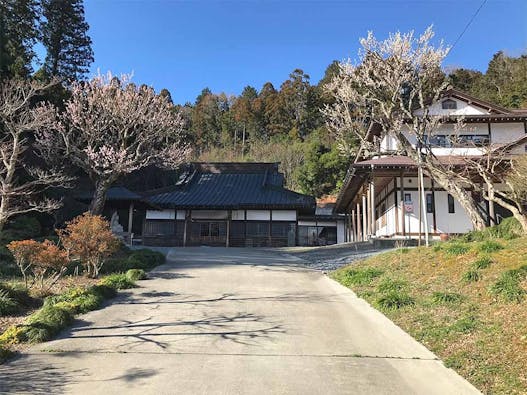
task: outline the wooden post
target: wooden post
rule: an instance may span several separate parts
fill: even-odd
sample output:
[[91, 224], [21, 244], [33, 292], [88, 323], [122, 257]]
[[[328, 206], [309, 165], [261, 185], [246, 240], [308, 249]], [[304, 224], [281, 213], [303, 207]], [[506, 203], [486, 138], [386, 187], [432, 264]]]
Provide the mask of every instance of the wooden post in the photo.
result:
[[401, 208], [402, 218], [402, 232], [403, 236], [406, 236], [406, 228], [405, 230], [406, 224], [405, 201], [404, 180], [404, 173], [405, 172], [401, 171], [400, 176], [400, 182], [401, 200], [402, 210]]
[[370, 188], [371, 208], [371, 234], [373, 238], [376, 234], [376, 219], [375, 198], [375, 191], [374, 178], [372, 178], [372, 180], [370, 184]]
[[189, 220], [191, 215], [191, 211], [189, 210], [185, 210], [185, 220], [183, 238], [183, 246], [185, 247], [187, 244], [188, 234]]
[[367, 197], [364, 193], [362, 199], [362, 211], [363, 229], [362, 236], [363, 241], [366, 241], [367, 239], [368, 226], [367, 215], [368, 210], [367, 205]]
[[351, 233], [351, 240], [349, 241], [357, 241], [357, 238], [355, 234], [355, 210], [351, 210], [351, 222], [350, 220], [351, 225], [350, 229]]
[[229, 247], [230, 245], [230, 230], [232, 215], [232, 210], [228, 210], [227, 226], [226, 231], [226, 247]]
[[129, 234], [130, 244], [131, 245], [132, 245], [133, 233], [132, 234], [133, 222], [133, 217], [134, 203], [132, 202], [131, 201], [129, 206], [128, 221], [128, 228], [127, 230]]
[[355, 241], [360, 241], [362, 237], [361, 217], [360, 205], [357, 201], [356, 212], [356, 221], [357, 227], [356, 225], [357, 233], [357, 240]]

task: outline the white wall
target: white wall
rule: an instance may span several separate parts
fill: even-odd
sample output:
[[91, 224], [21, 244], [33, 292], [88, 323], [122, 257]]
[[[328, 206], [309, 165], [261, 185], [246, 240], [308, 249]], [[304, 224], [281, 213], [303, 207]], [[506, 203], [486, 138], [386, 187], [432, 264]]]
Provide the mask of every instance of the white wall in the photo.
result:
[[[429, 111], [430, 115], [474, 115], [489, 114], [488, 110], [480, 107], [455, 98], [444, 98], [435, 102], [429, 106]], [[453, 100], [457, 103], [457, 109], [442, 109], [442, 102], [448, 99]], [[423, 112], [423, 109], [417, 109], [414, 113], [420, 116]]]
[[228, 211], [224, 210], [192, 210], [191, 215], [192, 219], [227, 219], [228, 217]]
[[165, 219], [169, 220], [171, 219], [175, 219], [175, 210], [171, 209], [166, 209], [168, 210], [147, 210], [146, 213], [146, 219], [150, 219], [154, 220], [159, 219]]
[[345, 241], [345, 221], [343, 220], [338, 220], [337, 223], [337, 242], [338, 244], [346, 242]]
[[491, 132], [492, 144], [500, 144], [513, 142], [525, 136], [524, 124], [520, 123], [492, 123], [491, 126]]
[[275, 221], [296, 221], [297, 217], [297, 215], [296, 210], [272, 210], [272, 220]]
[[232, 213], [232, 220], [244, 220], [245, 218], [245, 210], [233, 210]]
[[270, 210], [247, 210], [247, 220], [250, 221], [269, 221], [270, 219]]

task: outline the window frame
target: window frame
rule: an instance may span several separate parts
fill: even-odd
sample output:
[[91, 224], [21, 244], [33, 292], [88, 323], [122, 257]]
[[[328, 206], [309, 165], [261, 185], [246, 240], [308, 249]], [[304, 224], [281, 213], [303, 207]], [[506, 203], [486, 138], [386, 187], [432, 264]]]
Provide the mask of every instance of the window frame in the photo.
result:
[[455, 201], [452, 195], [451, 194], [447, 194], [447, 198], [448, 212], [450, 214], [454, 214], [455, 212]]

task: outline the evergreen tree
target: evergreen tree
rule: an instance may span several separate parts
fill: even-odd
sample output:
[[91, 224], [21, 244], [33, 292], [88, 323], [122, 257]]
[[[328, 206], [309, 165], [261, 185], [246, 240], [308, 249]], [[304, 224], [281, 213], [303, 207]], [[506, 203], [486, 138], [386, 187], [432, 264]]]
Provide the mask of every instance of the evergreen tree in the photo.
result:
[[82, 0], [42, 0], [43, 14], [45, 20], [42, 24], [42, 42], [47, 51], [44, 68], [48, 75], [55, 76], [70, 80], [82, 78], [88, 71], [90, 65], [93, 61], [93, 52], [91, 46], [91, 38], [87, 35], [89, 27], [84, 17], [84, 8]]
[[31, 63], [35, 56], [33, 48], [39, 36], [38, 26], [39, 14], [39, 6], [37, 0], [0, 0], [0, 78], [17, 77], [27, 78], [32, 71], [32, 67]]

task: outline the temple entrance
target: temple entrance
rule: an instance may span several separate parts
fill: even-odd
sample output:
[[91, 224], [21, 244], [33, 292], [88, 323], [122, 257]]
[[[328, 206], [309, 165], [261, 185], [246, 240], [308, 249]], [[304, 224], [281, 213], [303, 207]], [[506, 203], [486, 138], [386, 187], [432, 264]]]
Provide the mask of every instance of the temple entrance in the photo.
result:
[[191, 225], [190, 245], [219, 246], [225, 246], [227, 237], [227, 221], [193, 221]]

